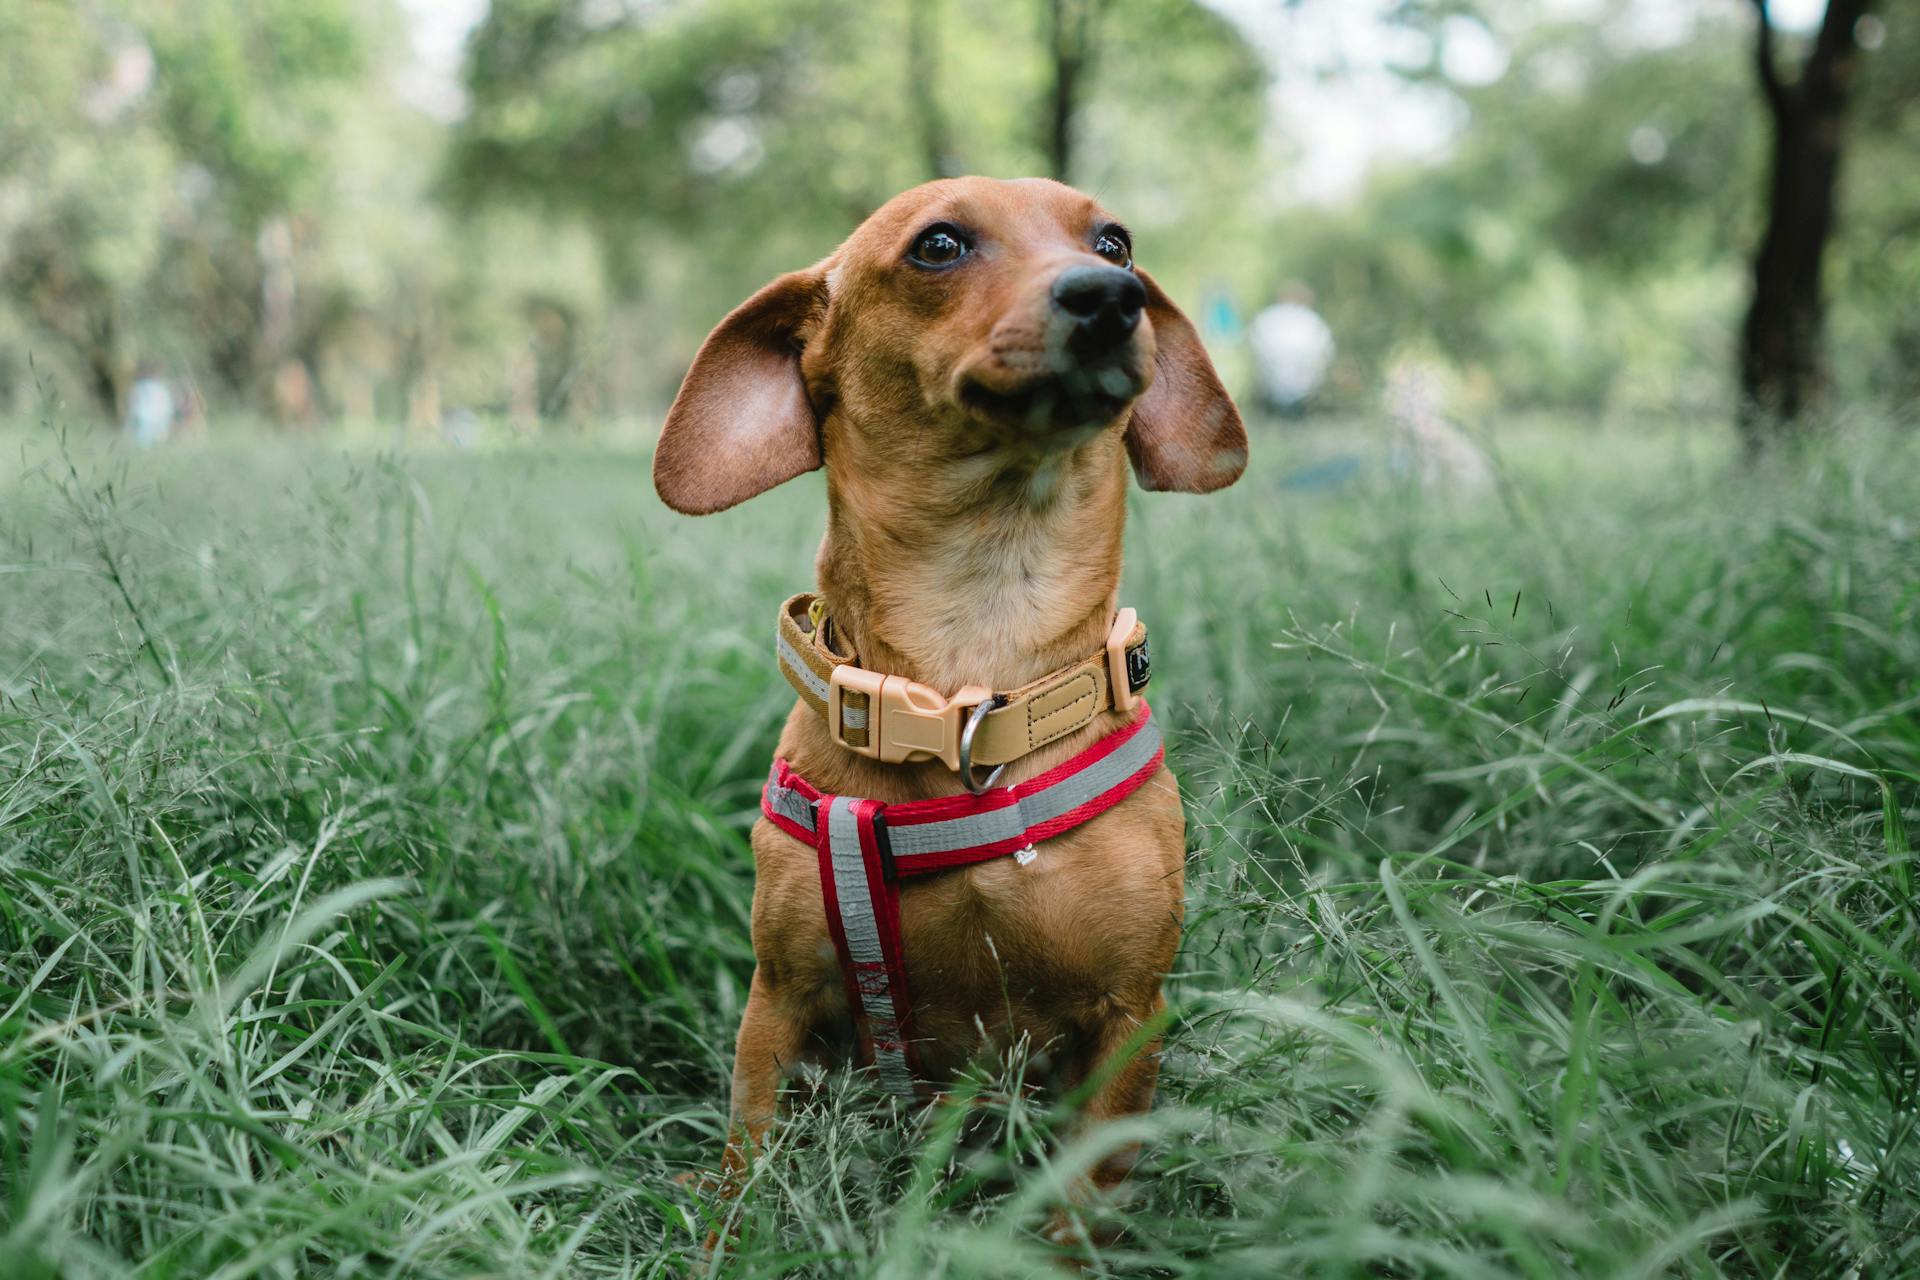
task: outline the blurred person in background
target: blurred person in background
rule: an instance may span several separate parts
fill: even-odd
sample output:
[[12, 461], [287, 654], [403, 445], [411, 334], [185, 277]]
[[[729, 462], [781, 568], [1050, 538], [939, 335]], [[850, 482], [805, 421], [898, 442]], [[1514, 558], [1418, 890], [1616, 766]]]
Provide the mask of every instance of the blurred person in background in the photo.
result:
[[127, 398], [126, 431], [140, 448], [150, 448], [165, 443], [171, 435], [177, 409], [173, 390], [150, 362], [141, 364]]
[[1324, 381], [1335, 352], [1334, 338], [1326, 323], [1313, 307], [1313, 292], [1303, 283], [1290, 282], [1278, 290], [1274, 303], [1254, 316], [1248, 331], [1262, 403], [1271, 412], [1287, 418], [1300, 417]]

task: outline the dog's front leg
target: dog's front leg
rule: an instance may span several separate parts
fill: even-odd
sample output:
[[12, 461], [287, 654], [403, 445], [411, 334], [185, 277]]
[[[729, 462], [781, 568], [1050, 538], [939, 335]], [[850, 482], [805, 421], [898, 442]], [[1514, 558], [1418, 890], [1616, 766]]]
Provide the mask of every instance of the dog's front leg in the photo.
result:
[[[1093, 1089], [1082, 1108], [1076, 1129], [1082, 1132], [1114, 1119], [1145, 1114], [1150, 1108], [1157, 1083], [1161, 1037], [1156, 1029], [1144, 1043], [1140, 1039], [1143, 1027], [1157, 1027], [1166, 1002], [1157, 990], [1148, 1006], [1132, 1011], [1117, 1008], [1096, 1030], [1089, 1049], [1068, 1081], [1070, 1093], [1092, 1083]], [[1075, 1221], [1076, 1207], [1108, 1208], [1137, 1161], [1140, 1144], [1130, 1141], [1105, 1154], [1070, 1188], [1068, 1204], [1054, 1208], [1045, 1233], [1050, 1241], [1063, 1244], [1085, 1239], [1098, 1247], [1109, 1244], [1119, 1237], [1120, 1227], [1113, 1220], [1090, 1225], [1085, 1234]]]
[[[797, 1059], [803, 1043], [805, 1028], [784, 1012], [757, 966], [737, 1035], [731, 1094], [729, 1136], [724, 1155], [719, 1192], [723, 1206], [728, 1206], [741, 1189], [752, 1162], [775, 1119], [783, 1069]], [[724, 1231], [717, 1227], [707, 1240], [708, 1251], [717, 1247]]]

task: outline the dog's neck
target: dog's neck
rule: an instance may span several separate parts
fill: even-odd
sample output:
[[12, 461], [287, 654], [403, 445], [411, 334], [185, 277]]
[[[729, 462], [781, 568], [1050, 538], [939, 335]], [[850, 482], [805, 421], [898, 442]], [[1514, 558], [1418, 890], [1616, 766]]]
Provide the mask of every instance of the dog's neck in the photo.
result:
[[1127, 463], [1120, 432], [1108, 430], [1071, 449], [1042, 457], [1014, 459], [995, 454], [943, 461], [934, 475], [888, 468], [878, 459], [845, 459], [828, 467], [829, 528], [819, 554], [818, 575], [839, 649], [853, 649], [861, 666], [924, 682], [950, 695], [969, 684], [1011, 690], [1099, 650], [1111, 623], [1121, 566]]

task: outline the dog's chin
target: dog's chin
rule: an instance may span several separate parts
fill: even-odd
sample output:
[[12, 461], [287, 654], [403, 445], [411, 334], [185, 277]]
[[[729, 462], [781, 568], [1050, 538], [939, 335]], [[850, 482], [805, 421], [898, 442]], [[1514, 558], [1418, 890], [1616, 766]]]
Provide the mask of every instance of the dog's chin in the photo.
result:
[[1112, 366], [1093, 370], [1078, 369], [1029, 377], [1016, 381], [962, 377], [958, 387], [958, 403], [969, 417], [1017, 435], [1023, 443], [1048, 448], [1073, 446], [1120, 417], [1142, 390], [1142, 378], [1123, 368]]

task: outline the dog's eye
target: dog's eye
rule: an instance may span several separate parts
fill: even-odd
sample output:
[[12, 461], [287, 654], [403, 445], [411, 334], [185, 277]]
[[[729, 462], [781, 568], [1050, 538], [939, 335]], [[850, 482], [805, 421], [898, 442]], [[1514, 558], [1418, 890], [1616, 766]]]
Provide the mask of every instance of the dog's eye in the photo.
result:
[[937, 224], [923, 231], [915, 241], [909, 253], [910, 258], [919, 265], [931, 267], [948, 266], [960, 260], [970, 248], [962, 232], [948, 224]]
[[1131, 246], [1125, 233], [1117, 228], [1108, 228], [1100, 233], [1094, 244], [1094, 252], [1121, 267], [1132, 267]]

